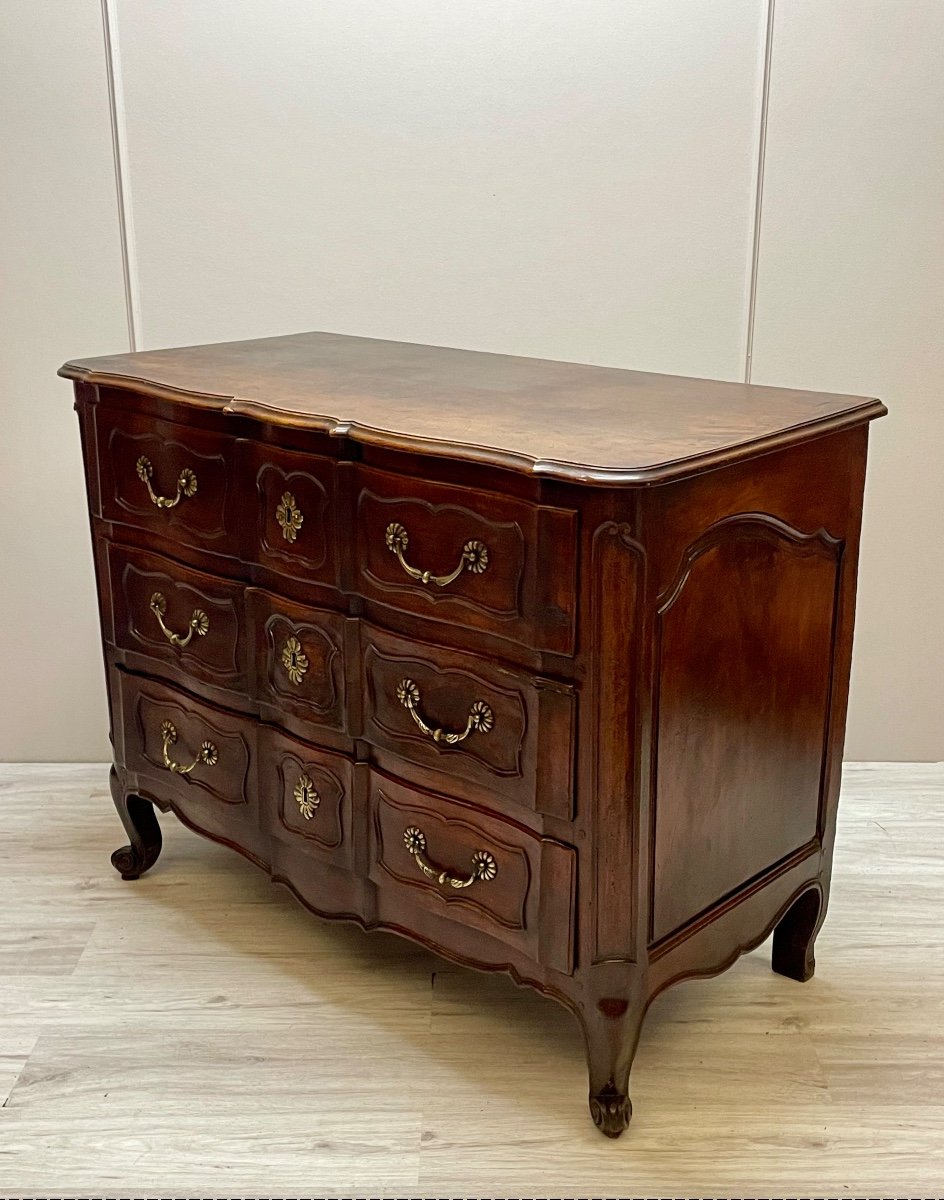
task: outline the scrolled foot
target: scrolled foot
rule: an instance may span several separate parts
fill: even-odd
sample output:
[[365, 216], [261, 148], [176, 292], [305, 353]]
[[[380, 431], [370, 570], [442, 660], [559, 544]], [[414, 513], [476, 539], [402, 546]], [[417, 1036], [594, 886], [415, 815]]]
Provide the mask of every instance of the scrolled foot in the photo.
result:
[[160, 827], [150, 802], [134, 794], [126, 794], [113, 767], [110, 776], [110, 783], [113, 799], [120, 818], [130, 839], [130, 844], [116, 850], [111, 857], [112, 865], [126, 881], [136, 880], [155, 863], [161, 852], [162, 842]]
[[136, 880], [153, 865], [160, 853], [160, 846], [141, 855], [131, 844], [118, 849], [112, 853], [110, 861], [121, 876], [122, 880], [129, 881]]
[[632, 1114], [632, 1105], [629, 1097], [620, 1093], [611, 1080], [600, 1092], [590, 1095], [589, 1104], [592, 1119], [597, 1128], [607, 1137], [617, 1138], [628, 1128]]

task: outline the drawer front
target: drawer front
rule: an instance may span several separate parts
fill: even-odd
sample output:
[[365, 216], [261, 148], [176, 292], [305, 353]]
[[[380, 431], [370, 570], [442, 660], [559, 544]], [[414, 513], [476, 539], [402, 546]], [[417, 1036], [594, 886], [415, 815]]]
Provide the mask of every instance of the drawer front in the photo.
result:
[[263, 719], [285, 725], [305, 738], [314, 736], [312, 725], [338, 732], [345, 730], [346, 692], [344, 662], [345, 618], [334, 612], [301, 606], [259, 589], [247, 589], [247, 601], [253, 633], [254, 677], [253, 692]]
[[332, 460], [261, 446], [252, 447], [258, 518], [259, 563], [285, 575], [331, 583], [335, 582], [335, 552], [333, 534], [337, 521], [334, 493], [334, 466]]
[[447, 947], [462, 952], [462, 925], [476, 928], [549, 967], [567, 973], [573, 970], [574, 908], [576, 852], [561, 843], [542, 837], [483, 808], [460, 804], [440, 796], [413, 788], [376, 772], [372, 774], [370, 793], [371, 858], [370, 877], [380, 890], [385, 915], [410, 926], [418, 912], [426, 912], [455, 924]]
[[244, 621], [243, 586], [194, 571], [162, 557], [112, 544], [107, 547], [111, 582], [113, 627], [110, 640], [120, 649], [146, 657], [147, 663], [131, 665], [179, 677], [183, 675], [232, 692], [245, 693], [247, 677]]
[[321, 751], [269, 728], [262, 728], [259, 734], [258, 773], [263, 826], [272, 836], [301, 854], [345, 868], [352, 868], [352, 828], [351, 819], [354, 789], [354, 769], [351, 761], [341, 756]]
[[230, 437], [99, 405], [96, 409], [96, 425], [101, 467], [101, 515], [107, 520], [144, 529], [176, 543], [185, 543], [226, 555], [238, 552], [235, 523], [230, 516], [231, 482], [233, 475], [234, 440]]
[[[355, 515], [360, 591], [369, 600], [427, 617], [485, 631], [540, 649], [567, 654], [573, 652], [576, 560], [576, 514], [490, 493], [423, 482], [362, 467], [357, 475]], [[542, 569], [551, 557], [555, 570]]]
[[216, 709], [166, 685], [115, 671], [113, 677], [119, 690], [124, 763], [129, 772], [152, 779], [154, 795], [163, 800], [199, 801], [226, 806], [236, 820], [255, 822], [257, 808], [252, 786], [251, 765], [256, 726], [252, 719]]
[[397, 774], [467, 797], [484, 787], [517, 804], [566, 819], [571, 819], [575, 714], [574, 692], [566, 686], [497, 667], [485, 658], [414, 643], [365, 625], [361, 637], [364, 737], [380, 750], [394, 753], [398, 760], [383, 764]]

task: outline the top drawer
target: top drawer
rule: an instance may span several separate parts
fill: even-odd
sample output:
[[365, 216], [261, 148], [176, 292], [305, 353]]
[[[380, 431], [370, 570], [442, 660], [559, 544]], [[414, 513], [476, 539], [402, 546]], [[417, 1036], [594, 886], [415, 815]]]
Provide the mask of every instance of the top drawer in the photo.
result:
[[576, 513], [483, 491], [421, 481], [362, 467], [357, 476], [355, 514], [359, 574], [355, 587], [368, 600], [441, 621], [487, 631], [534, 648], [564, 654], [573, 654], [576, 562]]
[[107, 520], [146, 529], [158, 535], [224, 554], [236, 554], [237, 525], [230, 512], [230, 483], [233, 472], [234, 438], [224, 435], [99, 405], [95, 415], [100, 464], [102, 516]]

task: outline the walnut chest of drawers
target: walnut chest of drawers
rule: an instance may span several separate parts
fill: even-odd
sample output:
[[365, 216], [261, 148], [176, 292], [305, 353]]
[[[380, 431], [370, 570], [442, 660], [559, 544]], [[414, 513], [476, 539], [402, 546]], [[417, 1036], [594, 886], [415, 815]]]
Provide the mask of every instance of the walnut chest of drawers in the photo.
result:
[[130, 843], [111, 858], [125, 880], [152, 867], [162, 846], [154, 806], [250, 858], [316, 914], [394, 931], [461, 965], [505, 972], [570, 1008], [586, 1036], [592, 1119], [613, 1137], [629, 1122], [628, 1078], [643, 1016], [652, 998], [674, 981], [720, 971], [773, 932], [773, 969], [796, 980], [808, 979], [829, 887], [852, 639], [857, 552], [869, 421], [886, 411], [877, 400], [724, 383], [316, 333], [71, 362], [86, 465], [114, 751], [112, 793]]

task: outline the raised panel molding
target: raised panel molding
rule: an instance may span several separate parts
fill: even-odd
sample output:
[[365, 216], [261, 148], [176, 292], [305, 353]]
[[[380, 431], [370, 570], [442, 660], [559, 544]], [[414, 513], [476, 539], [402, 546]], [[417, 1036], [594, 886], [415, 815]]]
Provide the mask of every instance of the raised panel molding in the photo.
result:
[[[281, 826], [290, 835], [313, 841], [330, 851], [340, 846], [345, 836], [344, 821], [345, 810], [350, 801], [343, 783], [336, 773], [321, 762], [315, 763], [307, 762], [299, 753], [285, 752], [280, 757], [278, 765], [279, 787], [278, 815]], [[290, 810], [293, 820], [288, 819], [285, 809], [294, 803], [293, 789], [301, 775], [308, 775], [319, 794], [320, 801], [312, 818], [307, 822], [297, 820], [297, 806]], [[324, 829], [326, 819], [331, 821], [330, 837]]]
[[[473, 598], [456, 591], [417, 590], [415, 582], [404, 575], [402, 579], [383, 578], [370, 568], [369, 559], [365, 555], [362, 572], [381, 591], [396, 592], [407, 591], [421, 597], [433, 607], [443, 602], [480, 611], [505, 620], [523, 617], [522, 584], [524, 574], [525, 542], [524, 534], [518, 522], [492, 520], [462, 505], [454, 503], [434, 503], [409, 495], [384, 497], [364, 487], [357, 498], [357, 528], [362, 529], [369, 525], [367, 513], [371, 505], [389, 511], [379, 524], [379, 533], [383, 533], [387, 524], [395, 519], [406, 510], [419, 510], [434, 518], [452, 514], [467, 522], [465, 536], [478, 538], [488, 544], [491, 539], [489, 570], [495, 571], [495, 536], [515, 546], [516, 559], [511, 570], [513, 606], [504, 607]], [[409, 531], [411, 535], [410, 551], [423, 554], [422, 546], [417, 547], [416, 531]], [[447, 571], [456, 565], [450, 560], [434, 565], [432, 569]], [[454, 556], [457, 562], [464, 544], [460, 540], [454, 548]]]
[[[286, 574], [297, 576], [300, 567], [307, 567], [309, 571], [320, 571], [325, 565], [327, 554], [327, 542], [323, 531], [329, 501], [323, 482], [310, 473], [299, 469], [286, 469], [274, 462], [265, 462], [258, 470], [256, 478], [259, 518], [259, 536], [266, 555], [277, 560]], [[292, 542], [286, 540], [275, 516], [277, 506], [283, 492], [289, 492], [297, 499], [302, 515], [302, 523]], [[267, 492], [267, 475], [279, 481], [276, 487]]]
[[193, 583], [167, 571], [149, 570], [132, 562], [124, 562], [121, 583], [125, 609], [129, 615], [128, 630], [131, 639], [140, 645], [143, 653], [168, 654], [169, 643], [149, 608], [142, 609], [131, 604], [135, 580], [142, 581], [143, 594], [160, 591], [176, 610], [167, 617], [168, 624], [173, 626], [175, 619], [178, 632], [185, 633], [194, 604], [187, 597], [194, 597], [211, 616], [210, 634], [214, 634], [217, 644], [221, 640], [212, 618], [222, 610], [230, 615], [230, 626], [224, 631], [229, 635], [223, 647], [225, 660], [214, 664], [199, 641], [192, 640], [187, 646], [176, 649], [176, 656], [188, 662], [193, 670], [225, 680], [238, 677], [241, 673], [238, 651], [239, 629], [239, 613], [233, 596], [202, 590]]
[[[490, 828], [487, 833], [472, 820], [448, 815], [421, 801], [399, 802], [381, 788], [377, 790], [373, 816], [374, 835], [376, 840], [376, 864], [381, 871], [400, 884], [419, 891], [441, 903], [443, 911], [453, 906], [474, 908], [486, 919], [510, 931], [523, 932], [528, 930], [527, 914], [532, 895], [532, 872], [528, 854], [520, 847], [503, 840]], [[503, 915], [494, 904], [489, 904], [489, 895], [484, 891], [480, 899], [474, 891], [446, 890], [439, 884], [432, 884], [417, 868], [409, 876], [390, 863], [391, 847], [385, 843], [382, 816], [384, 808], [402, 814], [404, 829], [419, 819], [426, 833], [437, 828], [441, 831], [458, 830], [470, 837], [473, 843], [481, 842], [498, 851], [503, 858], [506, 874], [508, 859], [517, 862], [520, 878], [513, 918]], [[443, 855], [432, 843], [427, 852], [435, 860]], [[466, 863], [439, 864], [463, 872]], [[535, 846], [539, 847], [539, 839], [534, 838]]]
[[[731, 515], [708, 528], [683, 551], [677, 573], [657, 599], [654, 647], [654, 728], [660, 732], [651, 754], [655, 767], [649, 853], [649, 944], [654, 947], [707, 919], [709, 912], [755, 884], [759, 874], [771, 874], [818, 848], [824, 824], [825, 776], [843, 541], [822, 528], [806, 533], [767, 513]], [[697, 873], [687, 870], [679, 842], [684, 827], [686, 841], [695, 836], [704, 847]], [[741, 813], [723, 834], [712, 816], [723, 785], [726, 810]], [[753, 828], [751, 841], [731, 841], [739, 825]], [[664, 769], [661, 754], [663, 740], [669, 747]], [[765, 796], [762, 810], [752, 797]]]
[[[509, 739], [507, 729], [493, 727], [484, 742], [474, 734], [466, 741], [453, 746], [442, 743], [435, 743], [436, 756], [471, 758], [484, 770], [498, 777], [523, 779], [523, 750], [529, 730], [528, 712], [519, 691], [512, 688], [499, 689], [493, 681], [484, 679], [470, 670], [457, 667], [444, 668], [426, 659], [384, 652], [367, 640], [363, 653], [365, 686], [365, 708], [368, 721], [376, 726], [396, 749], [396, 743], [412, 743], [425, 757], [433, 743], [417, 729], [413, 720], [396, 698], [395, 685], [383, 694], [378, 686], [378, 673], [385, 666], [396, 668], [388, 675], [392, 683], [395, 677], [414, 676], [421, 689], [421, 707], [424, 682], [432, 679], [440, 690], [445, 680], [455, 679], [457, 692], [461, 692], [463, 709], [484, 697], [494, 706], [498, 695], [517, 713], [518, 722]], [[438, 724], [438, 717], [426, 711], [426, 720]], [[388, 717], [392, 713], [398, 718], [398, 725], [391, 724]]]
[[812, 553], [818, 552], [840, 558], [844, 540], [835, 537], [822, 527], [812, 532], [803, 532], [773, 515], [753, 512], [732, 515], [715, 523], [706, 530], [683, 551], [679, 568], [672, 582], [657, 598], [657, 611], [661, 617], [675, 603], [688, 580], [699, 557], [726, 539], [759, 537], [771, 540], [783, 539]]
[[[147, 447], [157, 446], [165, 452], [175, 452], [185, 462], [189, 461], [215, 466], [214, 480], [223, 490], [214, 504], [215, 524], [207, 525], [193, 521], [186, 505], [162, 511], [168, 525], [194, 531], [202, 539], [217, 541], [228, 536], [223, 516], [226, 511], [228, 486], [225, 457], [221, 454], [206, 454], [175, 440], [159, 440], [152, 434], [135, 434], [119, 427], [113, 429], [109, 435], [106, 455], [113, 471], [111, 479], [114, 493], [108, 498], [118, 512], [131, 515], [152, 514], [154, 510], [144, 489], [134, 490], [135, 501], [129, 501], [120, 488], [121, 480], [133, 474], [135, 463]], [[154, 484], [158, 491], [163, 486], [172, 490], [177, 471], [165, 472], [167, 478], [155, 479]], [[157, 451], [152, 449], [151, 453], [158, 461], [154, 465], [159, 466]], [[120, 463], [124, 474], [119, 475], [117, 468]], [[199, 465], [196, 469], [199, 478]]]
[[[324, 717], [342, 720], [344, 715], [340, 712], [341, 698], [339, 688], [341, 649], [327, 630], [311, 622], [296, 621], [276, 611], [266, 619], [264, 630], [268, 665], [267, 675], [269, 687], [279, 695], [294, 703], [309, 706]], [[293, 683], [282, 660], [283, 647], [289, 638], [296, 638], [308, 660], [298, 684]]]
[[[244, 735], [225, 728], [208, 716], [203, 706], [196, 715], [200, 726], [200, 738], [193, 738], [193, 745], [186, 745], [184, 731], [193, 723], [193, 712], [175, 699], [160, 698], [141, 692], [138, 696], [135, 713], [142, 758], [153, 767], [159, 776], [166, 776], [167, 770], [156, 748], [161, 744], [160, 727], [164, 719], [170, 718], [181, 731], [180, 741], [175, 745], [175, 752], [182, 757], [195, 757], [208, 728], [219, 757], [215, 766], [219, 768], [217, 775], [210, 775], [205, 779], [198, 774], [176, 776], [176, 780], [185, 780], [187, 784], [210, 794], [216, 800], [228, 805], [249, 805], [250, 799], [248, 788], [250, 757], [249, 745]], [[238, 750], [239, 758], [239, 796], [233, 799], [225, 785], [233, 778], [231, 764], [224, 762], [227, 748]], [[224, 764], [230, 774], [223, 778]]]

